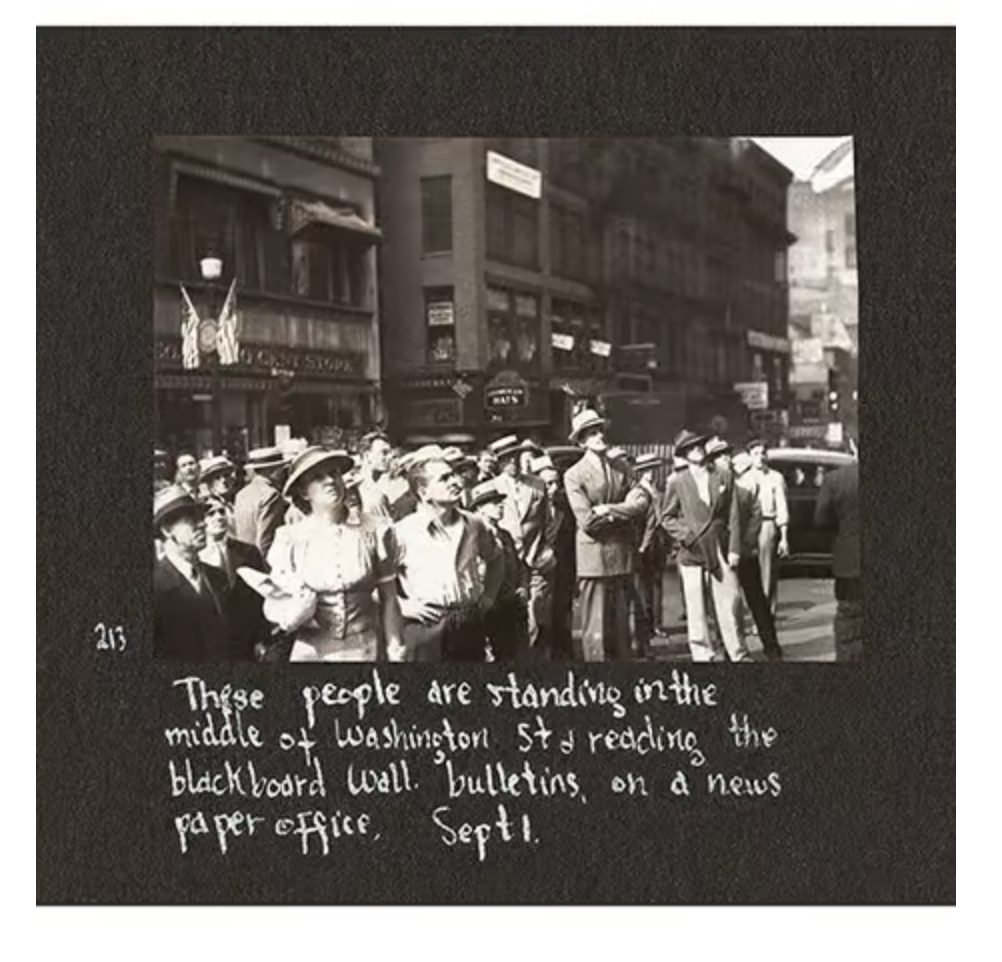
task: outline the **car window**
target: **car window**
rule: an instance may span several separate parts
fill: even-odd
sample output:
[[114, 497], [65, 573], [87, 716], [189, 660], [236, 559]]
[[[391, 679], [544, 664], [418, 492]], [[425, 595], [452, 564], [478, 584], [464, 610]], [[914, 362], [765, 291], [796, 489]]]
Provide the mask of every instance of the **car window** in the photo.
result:
[[807, 462], [789, 462], [775, 465], [785, 479], [788, 489], [803, 491], [817, 491], [822, 485], [829, 466], [820, 464], [814, 464]]

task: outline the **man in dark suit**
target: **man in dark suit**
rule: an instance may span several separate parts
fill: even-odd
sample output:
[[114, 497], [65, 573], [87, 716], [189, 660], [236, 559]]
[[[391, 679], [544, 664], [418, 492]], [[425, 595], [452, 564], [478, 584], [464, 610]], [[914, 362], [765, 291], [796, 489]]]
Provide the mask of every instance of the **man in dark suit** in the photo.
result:
[[563, 476], [568, 501], [577, 523], [576, 562], [581, 598], [583, 655], [586, 661], [627, 660], [631, 653], [629, 618], [635, 567], [637, 522], [648, 510], [649, 497], [624, 467], [610, 463], [607, 457], [606, 420], [592, 409], [582, 409], [572, 419], [571, 442], [581, 446], [585, 453]]
[[276, 531], [284, 522], [288, 505], [281, 494], [282, 480], [287, 468], [286, 460], [278, 447], [251, 450], [246, 467], [252, 475], [250, 482], [236, 495], [234, 507], [234, 527], [236, 539], [255, 546], [266, 561]]
[[574, 654], [572, 627], [573, 603], [576, 592], [575, 523], [558, 471], [549, 456], [544, 454], [532, 460], [529, 471], [544, 483], [548, 496], [546, 538], [555, 555], [551, 595], [549, 631], [550, 655], [551, 660], [573, 660]]
[[668, 535], [662, 526], [662, 515], [664, 507], [664, 494], [657, 486], [655, 474], [663, 465], [663, 459], [658, 454], [645, 454], [638, 457], [634, 468], [639, 482], [648, 494], [650, 503], [639, 528], [638, 563], [637, 581], [639, 594], [643, 605], [647, 636], [663, 635], [663, 579], [666, 560]]
[[548, 653], [553, 573], [556, 557], [546, 539], [547, 497], [545, 486], [538, 478], [522, 473], [523, 458], [530, 449], [513, 435], [491, 443], [490, 448], [499, 466], [499, 476], [495, 479], [498, 489], [506, 495], [500, 525], [512, 536], [520, 557], [530, 571], [528, 616], [530, 649], [536, 656]]
[[154, 501], [154, 528], [162, 539], [163, 555], [155, 562], [153, 635], [154, 653], [157, 658], [194, 662], [226, 660], [228, 651], [228, 629], [224, 609], [225, 583], [217, 574], [202, 564], [198, 556], [206, 543], [203, 505], [197, 502], [181, 486], [171, 486], [156, 494]]
[[861, 661], [863, 654], [862, 593], [860, 551], [859, 480], [858, 461], [827, 474], [822, 484], [815, 510], [815, 526], [835, 530], [832, 564], [837, 605], [834, 627], [836, 651], [836, 661]]
[[265, 571], [264, 561], [256, 546], [229, 537], [228, 505], [222, 499], [210, 498], [205, 501], [206, 510], [205, 517], [206, 545], [199, 553], [199, 561], [214, 571], [220, 584], [225, 586], [223, 601], [228, 627], [227, 660], [254, 661], [257, 645], [267, 646], [272, 636], [271, 629], [262, 612], [262, 598], [237, 575], [238, 568], [245, 567]]
[[734, 482], [730, 473], [719, 472], [706, 463], [705, 446], [708, 438], [683, 430], [674, 441], [674, 452], [687, 460], [688, 469], [673, 476], [666, 493], [663, 525], [679, 545], [678, 560], [684, 590], [690, 651], [694, 661], [724, 661], [724, 653], [717, 650], [710, 636], [706, 608], [706, 590], [711, 591], [717, 623], [731, 661], [750, 661], [751, 657], [745, 646], [740, 618], [740, 589], [737, 572], [741, 551], [739, 503], [733, 492]]

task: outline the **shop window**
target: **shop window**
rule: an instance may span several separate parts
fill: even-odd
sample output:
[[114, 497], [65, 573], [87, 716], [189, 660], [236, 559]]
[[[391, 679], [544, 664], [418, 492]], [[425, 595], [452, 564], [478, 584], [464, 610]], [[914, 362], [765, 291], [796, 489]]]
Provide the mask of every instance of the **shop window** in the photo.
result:
[[452, 182], [450, 175], [421, 179], [422, 243], [422, 253], [444, 253], [452, 251], [453, 243]]
[[539, 299], [535, 295], [496, 288], [488, 288], [488, 320], [489, 370], [515, 369], [532, 370], [538, 367], [540, 350], [540, 330]]
[[452, 288], [425, 289], [425, 314], [427, 330], [428, 364], [441, 364], [454, 363], [456, 358], [456, 334], [454, 293]]

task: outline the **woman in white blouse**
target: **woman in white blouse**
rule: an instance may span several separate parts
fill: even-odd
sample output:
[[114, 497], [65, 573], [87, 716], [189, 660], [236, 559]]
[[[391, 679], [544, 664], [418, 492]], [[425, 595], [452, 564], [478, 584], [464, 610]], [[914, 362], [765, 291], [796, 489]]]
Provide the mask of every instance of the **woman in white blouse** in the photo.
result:
[[267, 558], [274, 581], [291, 591], [306, 589], [317, 596], [313, 618], [296, 629], [290, 661], [375, 661], [382, 635], [390, 658], [395, 660], [402, 649], [400, 610], [396, 592], [397, 554], [392, 526], [386, 521], [364, 515], [350, 516], [345, 504], [344, 474], [353, 467], [352, 457], [345, 452], [312, 447], [295, 457], [283, 492], [305, 516], [296, 523], [280, 527]]

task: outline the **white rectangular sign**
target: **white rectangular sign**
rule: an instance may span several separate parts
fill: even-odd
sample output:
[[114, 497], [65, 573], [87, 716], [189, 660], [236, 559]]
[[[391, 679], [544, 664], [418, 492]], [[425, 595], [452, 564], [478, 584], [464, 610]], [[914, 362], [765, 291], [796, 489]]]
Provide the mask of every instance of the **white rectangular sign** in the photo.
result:
[[428, 304], [427, 313], [427, 322], [429, 326], [450, 326], [454, 324], [454, 310], [452, 302], [433, 302]]
[[768, 408], [768, 382], [760, 382], [739, 382], [734, 385], [735, 390], [740, 394], [744, 405], [750, 410], [764, 410]]
[[574, 347], [574, 336], [558, 333], [553, 333], [551, 337], [552, 345], [554, 348], [565, 351], [571, 351]]
[[607, 357], [611, 357], [611, 343], [599, 340], [590, 340], [590, 349], [591, 353], [598, 356]]
[[487, 152], [487, 179], [492, 182], [511, 190], [538, 200], [541, 196], [541, 185], [542, 179], [540, 171], [526, 166], [492, 151]]
[[793, 360], [795, 365], [812, 365], [823, 364], [824, 358], [823, 341], [819, 338], [808, 338], [792, 341]]

